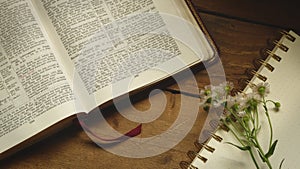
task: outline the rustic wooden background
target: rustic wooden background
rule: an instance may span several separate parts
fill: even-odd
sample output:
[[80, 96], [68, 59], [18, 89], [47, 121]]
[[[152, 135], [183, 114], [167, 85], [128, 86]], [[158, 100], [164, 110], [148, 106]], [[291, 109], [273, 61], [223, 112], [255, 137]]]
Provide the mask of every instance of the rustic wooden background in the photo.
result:
[[[296, 1], [256, 0], [193, 0], [194, 5], [217, 46], [222, 60], [227, 80], [231, 81], [241, 89], [245, 86], [237, 83], [241, 79], [248, 78], [244, 73], [247, 68], [254, 68], [253, 63], [254, 59], [261, 57], [260, 51], [264, 48], [273, 48], [268, 44], [269, 40], [276, 39], [280, 37], [279, 31], [283, 29], [287, 30], [291, 29], [300, 34], [300, 14]], [[93, 144], [83, 130], [75, 124], [48, 138], [0, 162], [0, 168], [88, 168], [115, 169], [119, 168], [126, 169], [180, 168], [178, 164], [181, 161], [190, 161], [186, 155], [187, 150], [196, 150], [193, 143], [197, 138], [207, 114], [200, 110], [199, 115], [194, 126], [188, 135], [175, 147], [171, 150], [158, 156], [141, 159], [132, 159], [117, 156], [105, 151]], [[163, 115], [153, 123], [144, 125], [143, 128], [142, 136], [149, 136], [161, 133], [169, 127], [175, 120], [179, 109], [179, 103], [182, 99], [191, 100], [195, 98], [179, 94], [175, 92], [165, 91], [168, 102], [167, 108]], [[125, 132], [137, 125], [124, 119], [116, 111], [108, 112], [107, 119], [113, 127], [121, 132]], [[198, 83], [197, 87], [201, 88], [209, 84], [209, 79], [206, 70], [200, 70], [195, 75]], [[142, 100], [134, 105], [140, 110], [144, 110], [148, 108], [149, 104], [148, 100]], [[182, 81], [186, 86], [191, 85], [188, 77]], [[176, 84], [167, 88], [174, 90], [178, 89]]]

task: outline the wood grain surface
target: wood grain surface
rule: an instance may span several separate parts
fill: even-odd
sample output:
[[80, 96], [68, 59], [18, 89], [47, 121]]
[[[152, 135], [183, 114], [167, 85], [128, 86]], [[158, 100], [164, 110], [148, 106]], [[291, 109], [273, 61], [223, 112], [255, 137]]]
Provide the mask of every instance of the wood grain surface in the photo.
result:
[[[288, 5], [286, 1], [274, 2], [272, 8], [268, 8], [270, 1], [262, 0], [247, 0], [243, 1], [237, 0], [193, 0], [194, 3], [204, 23], [216, 44], [218, 48], [220, 57], [222, 61], [227, 80], [233, 82], [240, 90], [245, 86], [238, 83], [241, 78], [250, 78], [244, 74], [246, 69], [254, 69], [253, 62], [254, 59], [261, 57], [260, 50], [264, 48], [273, 48], [267, 44], [270, 39], [277, 39], [281, 36], [278, 32], [283, 28], [291, 28], [297, 31], [300, 31], [299, 18], [299, 12], [289, 10], [296, 8], [292, 5]], [[188, 150], [196, 150], [193, 143], [198, 137], [207, 114], [200, 107], [198, 116], [192, 129], [180, 143], [170, 150], [162, 154], [153, 157], [137, 159], [121, 157], [108, 152], [100, 148], [94, 144], [79, 126], [75, 124], [48, 138], [6, 159], [0, 161], [0, 168], [80, 168], [119, 169], [165, 169], [180, 168], [179, 161], [190, 161], [186, 154]], [[196, 98], [168, 91], [164, 91], [165, 96], [168, 103], [162, 115], [155, 121], [144, 125], [141, 136], [138, 137], [147, 137], [159, 134], [167, 130], [177, 118], [179, 109], [182, 100], [193, 102]], [[138, 125], [121, 116], [117, 111], [111, 109], [103, 114], [110, 114], [105, 117], [113, 128], [123, 133]], [[212, 73], [210, 78], [205, 69], [194, 73], [198, 84], [193, 84], [190, 77], [185, 77], [181, 82], [186, 86], [192, 88], [202, 88], [206, 85], [210, 84], [210, 79], [215, 75]], [[135, 103], [135, 107], [139, 110], [147, 110], [150, 106], [150, 102], [146, 99]], [[178, 85], [175, 84], [167, 88], [173, 90], [178, 90]]]
[[194, 5], [195, 5], [199, 12], [203, 12], [221, 16], [241, 20], [248, 22], [255, 23], [277, 27], [284, 29], [292, 29], [298, 32], [300, 31], [300, 24], [299, 20], [300, 16], [298, 1], [296, 0], [284, 0], [286, 1], [278, 0], [228, 0], [224, 1], [220, 0], [193, 0]]

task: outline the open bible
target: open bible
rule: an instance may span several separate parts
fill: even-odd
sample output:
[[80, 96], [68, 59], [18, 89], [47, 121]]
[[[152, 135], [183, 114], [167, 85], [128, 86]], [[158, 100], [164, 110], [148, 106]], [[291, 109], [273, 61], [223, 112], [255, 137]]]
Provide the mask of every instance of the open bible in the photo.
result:
[[50, 127], [80, 112], [89, 112], [94, 108], [126, 93], [137, 90], [158, 82], [196, 64], [213, 59], [217, 54], [215, 48], [202, 24], [200, 19], [194, 16], [190, 1], [178, 0], [139, 0], [135, 1], [125, 0], [91, 0], [87, 1], [51, 0], [0, 0], [0, 116], [0, 159], [11, 149]]

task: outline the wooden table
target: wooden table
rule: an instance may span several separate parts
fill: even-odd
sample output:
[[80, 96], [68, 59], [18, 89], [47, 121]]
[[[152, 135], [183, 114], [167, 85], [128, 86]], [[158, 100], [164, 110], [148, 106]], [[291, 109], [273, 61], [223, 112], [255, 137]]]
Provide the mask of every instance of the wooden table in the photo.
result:
[[[232, 82], [240, 89], [246, 86], [238, 83], [240, 79], [250, 78], [245, 73], [245, 69], [256, 69], [253, 65], [253, 60], [261, 57], [260, 51], [264, 48], [272, 48], [267, 41], [271, 39], [277, 39], [281, 36], [278, 32], [283, 29], [287, 30], [292, 29], [300, 34], [300, 13], [293, 1], [243, 0], [193, 0], [194, 4], [206, 27], [217, 45], [226, 75], [227, 80]], [[0, 162], [0, 168], [86, 168], [137, 169], [144, 168], [148, 169], [165, 168], [180, 168], [179, 161], [190, 161], [186, 154], [188, 150], [192, 150], [197, 151], [193, 143], [197, 139], [207, 114], [200, 109], [199, 114], [193, 128], [184, 139], [174, 148], [162, 154], [152, 157], [140, 159], [134, 159], [117, 156], [105, 151], [94, 144], [80, 127], [74, 125], [20, 152], [5, 160]], [[195, 99], [195, 98], [168, 91], [165, 92], [168, 102], [167, 109], [159, 119], [143, 126], [142, 136], [146, 137], [160, 133], [168, 129], [175, 119], [180, 105], [176, 104], [182, 99]], [[136, 125], [123, 118], [116, 112], [109, 112], [107, 119], [111, 124], [115, 128], [121, 132], [125, 132]], [[200, 89], [209, 84], [209, 79], [206, 70], [200, 70], [195, 75]], [[149, 104], [148, 100], [142, 100], [135, 104], [136, 108], [140, 110], [144, 110], [148, 108]], [[192, 85], [188, 76], [183, 82], [186, 85]], [[169, 87], [167, 89], [178, 90], [176, 84]]]

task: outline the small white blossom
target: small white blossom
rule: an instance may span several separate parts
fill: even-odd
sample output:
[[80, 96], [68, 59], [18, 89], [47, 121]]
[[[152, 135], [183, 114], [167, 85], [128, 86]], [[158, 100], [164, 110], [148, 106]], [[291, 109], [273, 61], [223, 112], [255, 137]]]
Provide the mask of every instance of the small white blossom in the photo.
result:
[[259, 84], [253, 87], [252, 88], [253, 93], [255, 93], [261, 96], [262, 97], [263, 97], [267, 96], [270, 92], [270, 87], [269, 83], [259, 83]]
[[252, 99], [259, 100], [261, 98], [259, 94], [257, 93], [249, 93], [247, 94], [246, 95], [246, 100], [248, 101]]
[[225, 81], [227, 82], [224, 82], [219, 86], [222, 87], [227, 94], [231, 93], [230, 92], [230, 90], [231, 92], [234, 87], [233, 83], [231, 82]]
[[209, 85], [204, 87], [204, 90], [201, 90], [200, 93], [201, 103], [199, 104], [206, 104], [208, 103], [215, 107], [221, 106], [226, 100], [227, 95], [225, 91], [224, 84], [217, 86], [213, 86]]
[[241, 107], [245, 107], [246, 103], [247, 103], [248, 99], [247, 95], [243, 93], [239, 93], [235, 96], [238, 103], [239, 103]]
[[236, 98], [232, 96], [228, 96], [227, 101], [227, 107], [230, 108], [235, 104], [237, 103], [237, 102]]

